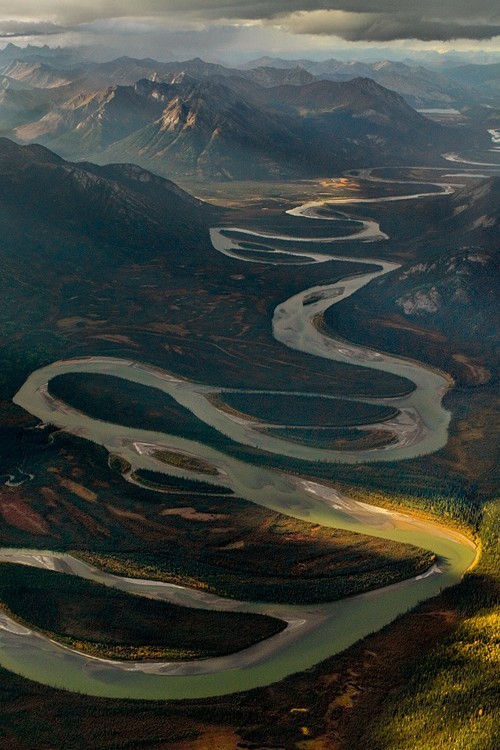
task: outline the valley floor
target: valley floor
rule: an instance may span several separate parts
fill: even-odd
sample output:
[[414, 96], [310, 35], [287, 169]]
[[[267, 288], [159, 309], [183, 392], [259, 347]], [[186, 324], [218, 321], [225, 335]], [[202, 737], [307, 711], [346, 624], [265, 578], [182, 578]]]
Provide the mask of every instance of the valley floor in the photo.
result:
[[[229, 453], [228, 466], [248, 457], [266, 477], [269, 468], [292, 471], [301, 476], [303, 485], [326, 479], [328, 483], [352, 481], [357, 488], [356, 500], [370, 504], [378, 491], [391, 509], [410, 502], [421, 516], [441, 517], [478, 535], [484, 550], [480, 561], [462, 581], [339, 654], [270, 686], [218, 698], [169, 702], [110, 700], [73, 694], [36, 684], [2, 669], [0, 745], [7, 750], [86, 749], [230, 750], [247, 747], [293, 750], [448, 750], [494, 750], [493, 729], [499, 708], [493, 688], [498, 656], [498, 620], [493, 607], [498, 600], [497, 503], [485, 502], [491, 492], [490, 468], [492, 452], [487, 423], [474, 435], [477, 466], [466, 465], [470, 438], [465, 427], [471, 417], [467, 410], [482, 396], [465, 390], [458, 415], [451, 424], [451, 442], [427, 459], [419, 457], [383, 468], [367, 463], [356, 466], [308, 466], [300, 459], [260, 453], [254, 445], [236, 447], [223, 437], [217, 447]], [[302, 555], [297, 555], [297, 570], [312, 563], [308, 558], [315, 531], [302, 520], [286, 521], [276, 517], [274, 506], [256, 510], [231, 495], [205, 496], [192, 484], [183, 488], [194, 496], [186, 503], [179, 477], [169, 490], [174, 508], [163, 507], [164, 494], [125, 483], [120, 475], [129, 466], [123, 455], [111, 471], [104, 450], [60, 434], [36, 450], [37, 466], [32, 482], [0, 488], [0, 505], [9, 544], [41, 547], [39, 540], [58, 539], [59, 549], [67, 549], [74, 540], [99, 540], [92, 552], [98, 561], [112, 558], [117, 537], [125, 554], [125, 565], [138, 554], [137, 541], [147, 528], [148, 543], [163, 541], [168, 568], [174, 559], [179, 582], [208, 586], [217, 584], [216, 570], [224, 559], [228, 567], [224, 582], [235, 593], [243, 557], [249, 560], [248, 542], [261, 548], [253, 562], [265, 561], [270, 533], [281, 539], [275, 547], [284, 548], [300, 535]], [[246, 354], [235, 365], [232, 355], [223, 360], [225, 383], [238, 387], [252, 371], [251, 345], [259, 346], [260, 326], [269, 326], [270, 310], [260, 307], [256, 338], [238, 306], [257, 307], [247, 292], [229, 299]], [[199, 381], [209, 369], [210, 356], [184, 360], [185, 346], [201, 352], [204, 345], [174, 323], [162, 333], [169, 338], [157, 360], [182, 361], [184, 378], [196, 372]], [[270, 192], [262, 203], [262, 193], [239, 202], [238, 210], [252, 223], [248, 212], [269, 208], [269, 224], [279, 231], [284, 200]], [[187, 554], [194, 522], [201, 541], [208, 527], [227, 542], [216, 546], [213, 570], [200, 540], [200, 558]], [[115, 356], [120, 345], [148, 350], [138, 330], [104, 333]], [[277, 589], [289, 593], [286, 580], [264, 581], [257, 563], [248, 590], [265, 591], [271, 600]], [[293, 368], [298, 360], [305, 365], [294, 381], [302, 386], [317, 382], [307, 368], [307, 356], [287, 354], [275, 367]], [[362, 368], [353, 369], [356, 377], [338, 376], [345, 395], [350, 387], [360, 394], [366, 386]], [[477, 366], [461, 353], [454, 361], [459, 377], [477, 379]], [[274, 349], [261, 357], [263, 386], [268, 388], [274, 377]], [[377, 386], [384, 396], [406, 383], [387, 372]], [[406, 262], [412, 245], [408, 236], [405, 245], [389, 244], [388, 256]], [[204, 466], [203, 482], [211, 483], [212, 447], [200, 464], [186, 467], [189, 474]], [[342, 370], [335, 362], [331, 373], [324, 365], [317, 384], [335, 383], [335, 373]], [[74, 341], [80, 336], [80, 319], [58, 317], [69, 329]], [[167, 557], [173, 541], [185, 543], [186, 557]], [[223, 290], [214, 309], [218, 321], [226, 321]], [[397, 216], [388, 202], [383, 211], [384, 222], [392, 228]], [[235, 338], [228, 329], [227, 342], [218, 336], [209, 346], [233, 346]], [[105, 401], [117, 414], [121, 407], [116, 389]], [[347, 196], [360, 189], [355, 177], [341, 186]], [[319, 571], [330, 551], [322, 530], [317, 531], [324, 548]], [[244, 278], [248, 264], [238, 263], [234, 284]], [[155, 558], [138, 557], [137, 575]], [[238, 203], [238, 196], [229, 199], [206, 187], [221, 202]], [[144, 408], [140, 397], [132, 400], [134, 415]], [[176, 416], [189, 432], [189, 418], [177, 411]], [[92, 334], [95, 322], [84, 319], [82, 327]], [[441, 365], [431, 347], [430, 365]], [[146, 398], [150, 415], [154, 415], [154, 399]], [[488, 396], [490, 383], [475, 383]], [[260, 521], [258, 538], [251, 538], [256, 521]], [[91, 334], [85, 344], [90, 350], [96, 341]], [[370, 202], [375, 189], [372, 183], [366, 196]], [[370, 218], [370, 208], [362, 206], [363, 217]]]

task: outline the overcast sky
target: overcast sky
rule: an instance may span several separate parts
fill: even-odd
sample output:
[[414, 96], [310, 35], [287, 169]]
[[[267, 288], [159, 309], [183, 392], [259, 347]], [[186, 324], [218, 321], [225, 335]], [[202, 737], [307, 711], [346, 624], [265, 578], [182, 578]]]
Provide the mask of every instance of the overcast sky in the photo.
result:
[[449, 49], [500, 50], [500, 0], [186, 0], [0, 0], [0, 46], [10, 41], [23, 45], [27, 43], [58, 45], [104, 44], [121, 53], [166, 57], [172, 52], [185, 56], [197, 54], [227, 59], [265, 52], [282, 55], [323, 57], [336, 50], [352, 49], [353, 55], [362, 47], [387, 47], [395, 50], [430, 49], [445, 51]]

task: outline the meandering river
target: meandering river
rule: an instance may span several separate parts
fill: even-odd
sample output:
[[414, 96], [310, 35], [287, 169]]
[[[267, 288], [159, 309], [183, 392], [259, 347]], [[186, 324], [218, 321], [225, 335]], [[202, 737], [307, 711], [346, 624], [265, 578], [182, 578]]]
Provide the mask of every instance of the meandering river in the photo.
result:
[[[277, 306], [273, 320], [274, 338], [288, 347], [335, 361], [352, 363], [406, 377], [416, 388], [406, 396], [388, 401], [400, 414], [385, 426], [397, 437], [396, 443], [369, 451], [334, 452], [301, 445], [263, 434], [250, 419], [227, 414], [206, 398], [218, 389], [189, 382], [138, 362], [105, 357], [60, 361], [32, 373], [13, 400], [33, 415], [101, 445], [128, 460], [132, 466], [175, 473], [175, 469], [159, 463], [144, 446], [164, 446], [196, 455], [219, 469], [218, 478], [203, 476], [204, 481], [223, 482], [241, 497], [281, 513], [321, 525], [355, 531], [431, 549], [439, 558], [430, 571], [413, 579], [333, 603], [307, 606], [291, 606], [231, 601], [163, 583], [120, 578], [106, 574], [66, 554], [40, 550], [0, 550], [0, 560], [65, 571], [140, 595], [156, 596], [190, 606], [265, 613], [286, 619], [287, 627], [283, 632], [234, 655], [189, 662], [126, 662], [97, 659], [63, 646], [0, 613], [0, 665], [43, 683], [95, 695], [143, 699], [194, 698], [218, 695], [262, 686], [309, 667], [342, 650], [444, 588], [457, 582], [476, 557], [476, 547], [465, 537], [442, 526], [401, 513], [393, 513], [354, 500], [329, 487], [241, 462], [204, 444], [161, 433], [134, 429], [95, 420], [48, 395], [47, 384], [54, 376], [71, 372], [105, 373], [156, 388], [172, 396], [197, 417], [242, 444], [255, 445], [275, 453], [310, 460], [353, 462], [406, 458], [433, 451], [445, 445], [450, 416], [441, 403], [449, 382], [444, 375], [423, 365], [331, 338], [321, 333], [313, 323], [327, 307], [351, 295], [376, 278], [399, 268], [396, 264], [372, 258], [350, 258], [298, 251], [286, 251], [318, 263], [339, 259], [378, 267], [334, 284], [308, 289]], [[235, 228], [229, 232], [214, 228], [211, 234], [214, 249], [236, 258], [242, 242], [229, 235], [247, 233]], [[375, 222], [356, 222], [359, 241], [381, 241], [386, 237]], [[311, 242], [310, 238], [287, 237], [250, 232], [255, 241], [291, 239], [294, 243]], [[314, 218], [326, 218], [317, 214], [318, 203], [308, 203], [291, 212]], [[319, 243], [357, 239], [353, 236], [314, 240]], [[381, 399], [365, 399], [371, 403], [381, 403]], [[183, 470], [183, 476], [199, 476]]]

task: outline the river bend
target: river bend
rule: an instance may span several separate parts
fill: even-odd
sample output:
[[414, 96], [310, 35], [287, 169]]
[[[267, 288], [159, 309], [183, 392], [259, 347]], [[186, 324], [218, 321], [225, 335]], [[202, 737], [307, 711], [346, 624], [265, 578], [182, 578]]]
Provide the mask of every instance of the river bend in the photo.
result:
[[[163, 433], [133, 429], [96, 420], [49, 396], [47, 384], [56, 375], [72, 372], [105, 373], [162, 390], [192, 411], [196, 416], [241, 444], [256, 445], [279, 454], [310, 460], [351, 462], [405, 458], [436, 450], [446, 444], [449, 415], [440, 402], [450, 383], [444, 375], [416, 363], [323, 335], [314, 322], [331, 305], [351, 295], [377, 277], [397, 269], [397, 264], [371, 258], [357, 259], [313, 253], [308, 256], [314, 263], [339, 259], [378, 266], [377, 270], [344, 279], [336, 284], [308, 289], [277, 306], [272, 322], [276, 340], [293, 349], [340, 362], [348, 362], [406, 377], [415, 384], [415, 390], [406, 397], [389, 400], [398, 408], [400, 416], [388, 427], [397, 437], [396, 443], [379, 449], [337, 454], [263, 435], [250, 420], [231, 417], [206, 399], [218, 389], [189, 382], [139, 362], [103, 357], [61, 361], [32, 373], [13, 401], [44, 422], [49, 422], [101, 445], [130, 462], [133, 467], [197, 477], [196, 472], [180, 472], [157, 461], [146, 446], [169, 447], [196, 455], [220, 470], [216, 479], [203, 475], [204, 481], [224, 482], [240, 497], [287, 515], [324, 526], [355, 531], [429, 549], [437, 555], [437, 562], [429, 572], [412, 579], [329, 604], [300, 606], [238, 602], [163, 583], [122, 578], [106, 574], [69, 555], [42, 550], [0, 550], [0, 560], [64, 571], [139, 595], [153, 596], [189, 606], [265, 613], [285, 619], [288, 627], [276, 636], [233, 655], [190, 662], [127, 662], [94, 658], [61, 645], [0, 613], [0, 665], [39, 682], [94, 695], [143, 699], [200, 698], [260, 687], [305, 669], [342, 650], [439, 591], [459, 581], [476, 556], [475, 546], [465, 537], [445, 527], [401, 513], [394, 513], [356, 501], [322, 484], [247, 464], [205, 445]], [[214, 249], [237, 258], [239, 243], [216, 228], [211, 233]], [[360, 242], [374, 242], [387, 238], [375, 222], [356, 222]], [[316, 219], [318, 204], [309, 203], [290, 212]], [[288, 239], [298, 242], [311, 242], [310, 238], [294, 238], [250, 232], [257, 239]], [[352, 235], [314, 241], [320, 243], [357, 239]], [[380, 403], [381, 399], [365, 399], [371, 403]]]

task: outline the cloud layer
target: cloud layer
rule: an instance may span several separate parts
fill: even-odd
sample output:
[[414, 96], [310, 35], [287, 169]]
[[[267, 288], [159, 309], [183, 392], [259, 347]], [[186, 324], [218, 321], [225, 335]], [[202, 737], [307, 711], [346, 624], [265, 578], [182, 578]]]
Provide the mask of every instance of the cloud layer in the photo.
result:
[[57, 31], [76, 30], [84, 25], [116, 18], [143, 18], [152, 17], [177, 24], [199, 22], [208, 24], [253, 22], [278, 26], [292, 33], [339, 37], [349, 41], [380, 42], [409, 39], [445, 41], [453, 39], [487, 39], [500, 35], [500, 3], [496, 0], [413, 0], [286, 0], [104, 0], [16, 0], [1, 0], [0, 5], [0, 36], [52, 34]]
[[287, 30], [297, 34], [330, 35], [338, 36], [348, 41], [383, 42], [406, 39], [416, 39], [424, 41], [448, 41], [456, 39], [490, 39], [500, 34], [500, 23], [485, 23], [481, 21], [467, 22], [462, 19], [455, 20], [451, 19], [443, 20], [437, 18], [427, 19], [419, 14], [385, 13], [353, 13], [329, 10], [320, 10], [305, 13], [301, 12], [295, 13], [283, 19], [283, 25]]

